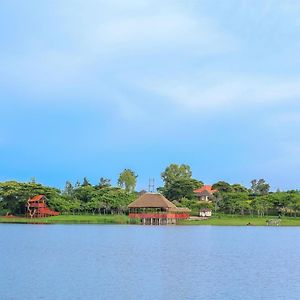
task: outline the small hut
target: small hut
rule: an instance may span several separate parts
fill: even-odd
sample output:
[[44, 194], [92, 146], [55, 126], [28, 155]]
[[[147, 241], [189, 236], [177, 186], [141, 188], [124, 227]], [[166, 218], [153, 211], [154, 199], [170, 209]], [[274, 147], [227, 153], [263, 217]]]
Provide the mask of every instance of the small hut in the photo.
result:
[[47, 204], [46, 203], [47, 197], [46, 199], [45, 195], [38, 195], [36, 196], [28, 199], [27, 204], [27, 217], [32, 218], [40, 218], [44, 217], [53, 216], [59, 215], [59, 213], [48, 208]]
[[166, 199], [163, 195], [156, 193], [145, 193], [132, 203], [128, 205], [129, 211], [129, 218], [132, 220], [139, 220], [141, 224], [146, 225], [159, 225], [176, 224], [178, 219], [188, 219], [189, 217], [190, 210], [186, 208], [180, 208], [176, 207], [173, 203]]

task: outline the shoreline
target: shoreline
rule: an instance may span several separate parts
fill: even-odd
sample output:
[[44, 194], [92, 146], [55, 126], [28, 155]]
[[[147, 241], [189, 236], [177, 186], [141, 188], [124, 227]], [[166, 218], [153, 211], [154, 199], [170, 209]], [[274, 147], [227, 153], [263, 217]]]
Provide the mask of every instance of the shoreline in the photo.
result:
[[[107, 224], [130, 225], [140, 225], [131, 222], [127, 215], [59, 215], [59, 216], [35, 219], [30, 219], [23, 217], [0, 217], [0, 224], [41, 224], [45, 225], [49, 224], [100, 224], [104, 225]], [[180, 225], [185, 226], [244, 226], [248, 227], [255, 226], [287, 227], [300, 227], [300, 217], [281, 217], [279, 225], [268, 225], [267, 221], [271, 219], [279, 220], [278, 218], [273, 216], [256, 217], [248, 216], [239, 216], [223, 215], [221, 216], [214, 216], [208, 219], [202, 220], [181, 220], [176, 226]]]

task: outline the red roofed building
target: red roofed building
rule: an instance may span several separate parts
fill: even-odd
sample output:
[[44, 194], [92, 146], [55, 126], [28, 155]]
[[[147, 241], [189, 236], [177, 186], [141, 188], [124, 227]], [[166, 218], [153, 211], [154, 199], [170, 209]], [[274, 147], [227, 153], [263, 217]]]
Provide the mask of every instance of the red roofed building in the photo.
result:
[[197, 197], [199, 201], [210, 201], [214, 199], [214, 193], [218, 191], [214, 189], [213, 188], [211, 185], [204, 185], [204, 186], [194, 191], [195, 196]]
[[54, 216], [59, 215], [59, 213], [48, 208], [48, 207], [46, 204], [46, 199], [45, 195], [38, 195], [30, 199], [28, 199], [27, 204], [27, 216], [31, 218], [39, 218], [43, 217]]

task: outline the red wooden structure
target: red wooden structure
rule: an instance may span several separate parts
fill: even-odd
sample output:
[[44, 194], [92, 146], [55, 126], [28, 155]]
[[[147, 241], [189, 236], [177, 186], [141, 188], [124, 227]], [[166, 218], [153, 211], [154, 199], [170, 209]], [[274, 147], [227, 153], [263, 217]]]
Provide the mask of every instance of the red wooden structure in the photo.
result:
[[48, 208], [48, 206], [46, 204], [46, 199], [45, 195], [38, 195], [30, 199], [28, 199], [27, 204], [27, 217], [32, 218], [41, 218], [51, 216], [55, 216], [59, 215], [59, 213]]
[[173, 203], [166, 199], [163, 195], [156, 193], [145, 193], [132, 203], [128, 205], [129, 211], [129, 218], [132, 220], [140, 220], [140, 223], [144, 225], [159, 225], [176, 224], [178, 220], [183, 219], [188, 219], [190, 215], [190, 210], [186, 208], [180, 208], [176, 207]]

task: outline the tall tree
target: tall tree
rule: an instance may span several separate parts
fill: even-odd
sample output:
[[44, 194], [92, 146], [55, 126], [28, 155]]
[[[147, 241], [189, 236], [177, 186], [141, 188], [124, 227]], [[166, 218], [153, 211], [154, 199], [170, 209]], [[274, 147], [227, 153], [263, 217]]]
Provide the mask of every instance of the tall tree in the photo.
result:
[[171, 164], [160, 174], [164, 182], [164, 187], [157, 189], [161, 192], [170, 200], [179, 200], [183, 198], [192, 199], [194, 196], [193, 191], [203, 185], [203, 183], [197, 180], [192, 178], [192, 172], [190, 166], [185, 164], [177, 165], [179, 164]]
[[258, 180], [255, 179], [251, 181], [251, 190], [254, 195], [266, 195], [268, 194], [270, 189], [270, 185], [263, 179], [260, 179]]
[[110, 187], [111, 185], [111, 180], [107, 178], [101, 177], [97, 186], [95, 187], [100, 189], [103, 188]]
[[70, 181], [66, 181], [65, 187], [63, 191], [63, 194], [68, 196], [72, 196], [73, 194], [74, 188], [71, 182]]
[[203, 184], [204, 183], [198, 181], [198, 180], [191, 178], [177, 178], [167, 185], [162, 188], [158, 189], [170, 200], [180, 200], [183, 198], [189, 199], [193, 199], [194, 195], [193, 191], [198, 188], [200, 188]]
[[185, 164], [177, 165], [179, 164], [171, 164], [166, 168], [164, 172], [161, 173], [161, 176], [164, 182], [165, 187], [166, 187], [171, 184], [176, 180], [184, 178], [192, 178], [192, 172], [190, 166]]
[[118, 185], [123, 188], [125, 188], [125, 190], [129, 192], [133, 192], [135, 190], [137, 179], [138, 176], [135, 173], [135, 172], [129, 169], [123, 169], [125, 170], [121, 173], [120, 174], [118, 180]]
[[228, 193], [229, 193], [233, 191], [233, 189], [230, 184], [224, 181], [220, 181], [214, 184], [213, 185], [213, 189], [219, 190], [217, 191], [221, 193], [223, 193], [221, 192]]
[[83, 187], [86, 186], [91, 186], [91, 185], [88, 179], [86, 178], [88, 177], [84, 177], [82, 185]]

